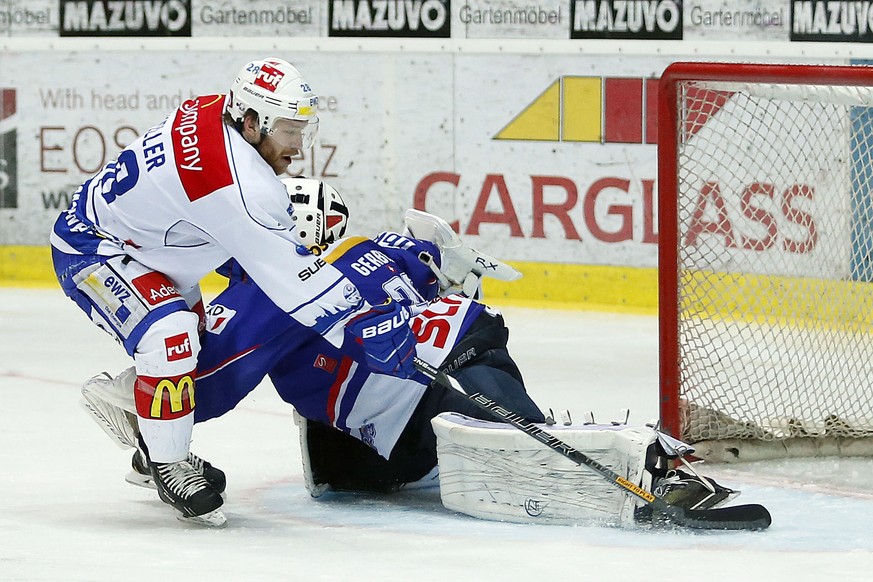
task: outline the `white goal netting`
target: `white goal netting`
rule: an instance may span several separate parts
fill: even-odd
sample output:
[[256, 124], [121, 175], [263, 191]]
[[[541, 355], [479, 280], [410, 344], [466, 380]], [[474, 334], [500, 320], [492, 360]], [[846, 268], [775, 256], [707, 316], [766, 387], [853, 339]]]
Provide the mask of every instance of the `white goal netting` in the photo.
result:
[[813, 454], [839, 454], [844, 440], [873, 436], [873, 196], [873, 86], [767, 84], [744, 79], [737, 81], [679, 81], [675, 97], [678, 110], [675, 143], [659, 147], [676, 147], [677, 208], [675, 217], [677, 248], [661, 250], [676, 255], [677, 310], [679, 414], [682, 438], [690, 442], [721, 440], [793, 442], [810, 438], [829, 443], [827, 448], [812, 444]]

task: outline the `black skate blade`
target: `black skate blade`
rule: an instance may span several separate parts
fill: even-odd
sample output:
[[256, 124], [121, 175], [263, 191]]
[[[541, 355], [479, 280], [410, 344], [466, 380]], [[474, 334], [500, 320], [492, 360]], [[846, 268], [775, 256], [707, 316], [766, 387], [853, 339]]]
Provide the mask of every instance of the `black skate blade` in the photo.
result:
[[750, 504], [703, 510], [686, 510], [665, 504], [656, 503], [652, 507], [663, 517], [666, 522], [679, 526], [696, 529], [747, 531], [757, 531], [767, 529], [772, 523], [771, 515], [765, 507], [757, 504]]

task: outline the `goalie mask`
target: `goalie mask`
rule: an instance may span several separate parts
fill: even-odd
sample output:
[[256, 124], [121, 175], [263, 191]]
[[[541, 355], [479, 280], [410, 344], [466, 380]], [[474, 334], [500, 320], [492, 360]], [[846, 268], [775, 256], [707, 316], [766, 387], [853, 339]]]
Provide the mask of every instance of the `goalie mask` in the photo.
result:
[[276, 58], [268, 58], [263, 60], [253, 61], [244, 66], [237, 76], [230, 89], [230, 97], [227, 107], [227, 112], [234, 121], [240, 122], [250, 108], [258, 114], [260, 131], [267, 135], [273, 135], [277, 120], [284, 119], [308, 122], [302, 130], [302, 149], [309, 149], [314, 143], [318, 130], [317, 104], [318, 98], [297, 69], [286, 61]]
[[342, 237], [346, 231], [348, 216], [348, 210], [342, 198], [334, 188], [319, 180], [306, 178], [287, 178], [282, 180], [290, 197], [292, 211], [291, 215], [297, 228], [296, 235], [303, 245], [310, 247], [331, 243]]

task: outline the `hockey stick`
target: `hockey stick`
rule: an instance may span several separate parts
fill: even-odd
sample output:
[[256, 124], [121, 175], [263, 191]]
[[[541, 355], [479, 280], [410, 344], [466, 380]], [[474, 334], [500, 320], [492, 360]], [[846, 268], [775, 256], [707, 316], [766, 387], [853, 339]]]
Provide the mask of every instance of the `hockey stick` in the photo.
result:
[[688, 528], [730, 530], [765, 530], [771, 523], [771, 517], [767, 509], [757, 504], [742, 505], [716, 509], [698, 510], [687, 510], [669, 503], [622, 477], [617, 473], [518, 415], [508, 410], [479, 392], [468, 394], [456, 379], [448, 375], [416, 356], [414, 360], [416, 369], [432, 380], [446, 388], [460, 392], [482, 409], [517, 428], [548, 447], [579, 465], [584, 465], [629, 494], [642, 500], [656, 512], [664, 516], [668, 522]]

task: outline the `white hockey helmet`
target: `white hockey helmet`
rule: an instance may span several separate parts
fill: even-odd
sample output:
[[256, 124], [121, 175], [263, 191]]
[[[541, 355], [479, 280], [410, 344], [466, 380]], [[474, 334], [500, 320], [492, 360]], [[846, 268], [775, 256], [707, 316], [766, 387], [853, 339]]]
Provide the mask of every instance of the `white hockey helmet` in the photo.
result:
[[261, 132], [270, 135], [278, 118], [309, 122], [302, 132], [302, 148], [308, 150], [314, 143], [318, 128], [317, 106], [318, 98], [302, 75], [293, 65], [281, 59], [271, 57], [261, 60], [253, 61], [246, 64], [238, 74], [230, 89], [227, 111], [234, 121], [240, 121], [250, 108], [258, 114]]
[[291, 201], [291, 215], [297, 227], [296, 233], [303, 245], [310, 247], [334, 242], [343, 236], [346, 230], [349, 212], [342, 198], [334, 188], [320, 180], [307, 178], [288, 178], [281, 180], [285, 186]]

